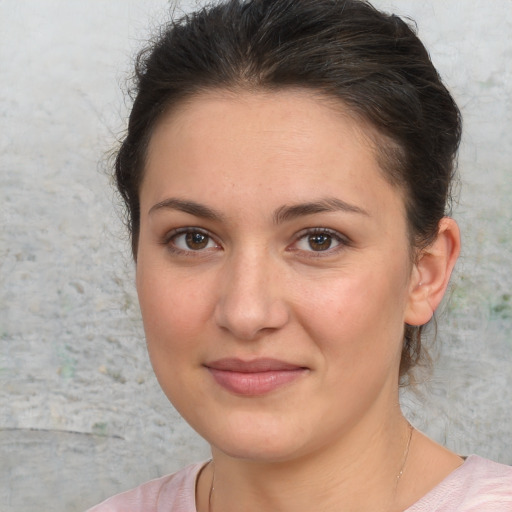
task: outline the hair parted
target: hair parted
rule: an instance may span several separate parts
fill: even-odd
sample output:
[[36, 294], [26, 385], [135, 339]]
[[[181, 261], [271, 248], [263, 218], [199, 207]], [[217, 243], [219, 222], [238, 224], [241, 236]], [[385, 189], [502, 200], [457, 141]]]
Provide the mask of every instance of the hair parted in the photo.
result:
[[[369, 124], [377, 134], [376, 153], [383, 171], [389, 182], [403, 190], [412, 249], [425, 248], [435, 239], [440, 219], [449, 212], [451, 198], [451, 185], [455, 175], [456, 157], [461, 135], [461, 116], [458, 108], [433, 65], [425, 48], [411, 27], [398, 16], [382, 13], [365, 0], [228, 0], [218, 4], [213, 4], [164, 26], [159, 35], [137, 58], [134, 82], [134, 100], [126, 135], [116, 156], [115, 176], [118, 189], [127, 207], [127, 223], [131, 234], [133, 255], [136, 259], [140, 219], [139, 189], [143, 179], [147, 148], [154, 128], [163, 114], [195, 95], [212, 90], [277, 90], [291, 88], [307, 89], [335, 100], [349, 113]], [[421, 328], [406, 325], [400, 372], [402, 378], [427, 355], [421, 345]]]

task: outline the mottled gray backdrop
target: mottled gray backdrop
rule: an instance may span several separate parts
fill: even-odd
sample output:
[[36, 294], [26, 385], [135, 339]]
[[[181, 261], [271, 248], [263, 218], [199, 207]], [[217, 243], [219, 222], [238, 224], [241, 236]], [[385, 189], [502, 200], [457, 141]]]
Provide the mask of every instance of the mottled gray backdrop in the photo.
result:
[[[160, 391], [148, 363], [133, 285], [133, 268], [116, 198], [105, 171], [107, 153], [125, 125], [126, 103], [121, 91], [135, 51], [173, 6], [164, 0], [0, 0], [0, 511], [77, 512], [114, 493], [208, 455], [207, 447], [179, 418]], [[460, 163], [462, 178], [461, 197], [455, 212], [463, 231], [463, 254], [445, 313], [439, 316], [438, 355], [435, 374], [414, 393], [404, 394], [404, 406], [415, 425], [460, 453], [476, 453], [512, 464], [512, 226], [512, 11], [509, 0], [394, 0], [375, 0], [375, 4], [415, 18], [436, 64], [462, 107], [466, 128]], [[183, 2], [177, 12], [195, 4]]]

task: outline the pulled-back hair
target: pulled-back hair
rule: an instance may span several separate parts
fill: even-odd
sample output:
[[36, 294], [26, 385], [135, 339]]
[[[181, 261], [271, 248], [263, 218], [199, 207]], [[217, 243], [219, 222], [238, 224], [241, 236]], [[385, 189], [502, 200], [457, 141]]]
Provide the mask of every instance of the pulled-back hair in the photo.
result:
[[[126, 136], [116, 156], [115, 175], [119, 191], [127, 207], [127, 223], [131, 233], [133, 254], [136, 259], [140, 221], [139, 190], [143, 177], [147, 147], [157, 121], [174, 107], [200, 93], [217, 89], [240, 90], [280, 90], [290, 88], [308, 89], [334, 99], [349, 113], [369, 124], [377, 134], [376, 153], [384, 174], [390, 183], [403, 190], [412, 254], [429, 245], [436, 238], [439, 222], [450, 207], [450, 192], [461, 131], [460, 112], [433, 65], [427, 51], [410, 26], [397, 16], [384, 14], [363, 0], [230, 0], [209, 6], [166, 25], [153, 43], [139, 54], [136, 65], [134, 101]], [[422, 358], [421, 327], [405, 325], [400, 374], [403, 378]]]

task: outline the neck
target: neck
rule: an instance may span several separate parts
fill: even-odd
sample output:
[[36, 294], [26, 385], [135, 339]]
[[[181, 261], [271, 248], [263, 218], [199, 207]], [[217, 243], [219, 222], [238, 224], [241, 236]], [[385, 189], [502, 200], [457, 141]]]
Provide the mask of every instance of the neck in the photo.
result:
[[[390, 512], [396, 499], [400, 472], [406, 470], [406, 459], [411, 431], [407, 422], [400, 413], [384, 422], [362, 422], [343, 435], [338, 444], [321, 447], [304, 455], [280, 461], [250, 461], [231, 457], [214, 448], [212, 450], [214, 463], [207, 471], [208, 495], [212, 484], [214, 488], [210, 500], [210, 512], [260, 512], [264, 510], [272, 510], [277, 512], [321, 510], [327, 512], [339, 512], [342, 503], [344, 512], [380, 511]], [[208, 511], [208, 507], [202, 507], [198, 509]]]

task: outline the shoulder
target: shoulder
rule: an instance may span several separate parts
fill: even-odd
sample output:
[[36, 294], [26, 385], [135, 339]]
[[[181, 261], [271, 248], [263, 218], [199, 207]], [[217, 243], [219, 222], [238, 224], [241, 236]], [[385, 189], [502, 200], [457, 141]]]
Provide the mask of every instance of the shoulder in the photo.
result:
[[197, 477], [205, 462], [191, 465], [175, 473], [145, 483], [133, 489], [114, 496], [87, 511], [88, 512], [164, 512], [195, 512], [195, 486]]
[[485, 459], [475, 455], [470, 455], [463, 464], [418, 502], [405, 512], [512, 512], [512, 467]]

